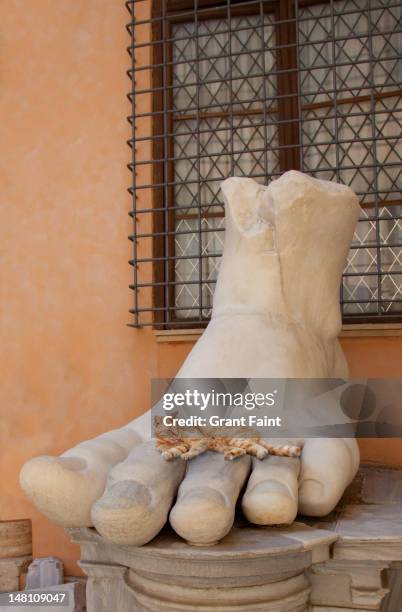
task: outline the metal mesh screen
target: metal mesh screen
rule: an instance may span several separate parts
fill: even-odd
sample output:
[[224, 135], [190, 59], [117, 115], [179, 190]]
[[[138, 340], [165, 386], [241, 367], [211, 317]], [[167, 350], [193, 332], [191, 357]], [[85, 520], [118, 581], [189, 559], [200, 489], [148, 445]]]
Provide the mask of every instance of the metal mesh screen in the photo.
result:
[[402, 140], [402, 3], [385, 0], [333, 0], [325, 3], [312, 0], [221, 2], [198, 0], [135, 0], [126, 3], [132, 19], [129, 23], [132, 89], [129, 95], [133, 110], [130, 120], [133, 130], [130, 138], [134, 229], [133, 240], [134, 291], [133, 326], [152, 325], [159, 328], [204, 326], [208, 320], [223, 245], [224, 227], [223, 204], [219, 191], [220, 181], [231, 175], [250, 176], [266, 184], [288, 169], [298, 169], [321, 179], [334, 180], [350, 185], [360, 197], [362, 211], [344, 274], [340, 299], [345, 321], [360, 322], [402, 319]]

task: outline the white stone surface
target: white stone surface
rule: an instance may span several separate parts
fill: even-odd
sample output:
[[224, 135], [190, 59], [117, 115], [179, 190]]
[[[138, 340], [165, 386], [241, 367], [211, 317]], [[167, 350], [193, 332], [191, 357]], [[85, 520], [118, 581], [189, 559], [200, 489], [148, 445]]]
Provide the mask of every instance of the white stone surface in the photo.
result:
[[62, 561], [54, 557], [47, 557], [43, 558], [37, 558], [29, 565], [26, 580], [26, 584], [25, 589], [35, 589], [58, 585], [64, 583], [64, 567]]
[[352, 505], [346, 507], [340, 519], [335, 523], [334, 528], [339, 537], [334, 550], [334, 558], [341, 560], [354, 560], [369, 559], [381, 561], [402, 561], [402, 503], [396, 503], [387, 505], [379, 504], [358, 506]]
[[[337, 338], [341, 327], [339, 289], [342, 271], [359, 212], [357, 198], [348, 187], [314, 179], [292, 170], [265, 187], [248, 178], [231, 178], [221, 183], [226, 209], [225, 247], [215, 294], [211, 321], [176, 376], [185, 378], [228, 377], [237, 378], [343, 377], [347, 375], [346, 362]], [[34, 504], [53, 521], [65, 526], [90, 526], [93, 518], [102, 532], [118, 543], [127, 527], [116, 528], [116, 516], [123, 516], [121, 495], [111, 496], [109, 486], [102, 499], [108, 474], [114, 465], [120, 464], [131, 450], [149, 435], [150, 417], [145, 414], [125, 427], [81, 444], [59, 457], [39, 457], [27, 463], [21, 471], [21, 485]], [[319, 517], [333, 508], [358, 469], [359, 456], [355, 441], [310, 439], [305, 442], [300, 465], [298, 508], [304, 513]], [[258, 486], [249, 488], [245, 507], [250, 519], [259, 522], [290, 522], [294, 517], [296, 505], [295, 467], [284, 459], [279, 476], [270, 474], [270, 462], [265, 464]], [[149, 512], [155, 516], [140, 519], [157, 525], [159, 512], [155, 504]], [[180, 480], [175, 471], [171, 476], [171, 486], [178, 486]], [[209, 489], [207, 484], [199, 487], [198, 500], [204, 491]], [[205, 519], [213, 528], [214, 512]], [[173, 511], [172, 519], [178, 532], [180, 527]], [[220, 459], [218, 455], [214, 460], [219, 471]], [[186, 539], [193, 539], [186, 528]]]
[[[394, 607], [383, 608], [384, 599], [390, 589], [390, 581], [386, 579], [386, 571], [400, 565], [402, 558], [402, 502], [394, 503], [393, 498], [394, 491], [387, 487], [388, 495], [383, 497], [381, 504], [350, 504], [343, 508], [341, 513], [331, 523], [325, 523], [337, 537], [332, 549], [331, 561], [314, 565], [309, 573], [312, 586], [311, 601], [313, 605], [313, 610], [342, 609], [378, 610], [382, 609], [397, 612], [402, 608], [402, 599], [396, 608], [397, 591], [388, 595]], [[363, 472], [362, 492], [370, 498], [377, 492], [376, 469]], [[400, 471], [382, 470], [382, 477], [392, 479], [398, 491], [402, 480]], [[395, 579], [395, 588], [399, 588]]]

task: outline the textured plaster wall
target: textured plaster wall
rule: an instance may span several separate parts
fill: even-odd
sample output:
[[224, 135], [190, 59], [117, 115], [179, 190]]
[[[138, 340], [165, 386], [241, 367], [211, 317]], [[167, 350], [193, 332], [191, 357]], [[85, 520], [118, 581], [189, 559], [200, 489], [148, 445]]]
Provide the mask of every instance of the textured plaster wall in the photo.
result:
[[[21, 464], [36, 454], [57, 454], [84, 439], [121, 425], [149, 407], [150, 377], [173, 375], [191, 348], [191, 343], [157, 345], [151, 331], [126, 328], [132, 299], [127, 287], [132, 277], [127, 262], [131, 254], [127, 236], [130, 231], [127, 162], [129, 129], [125, 119], [129, 109], [125, 96], [128, 91], [126, 13], [123, 0], [34, 0], [9, 0], [0, 4], [0, 111], [1, 115], [0, 264], [1, 413], [0, 428], [0, 519], [33, 518], [35, 556], [53, 554], [63, 558], [69, 573], [77, 573], [78, 549], [69, 543], [62, 530], [50, 524], [24, 498], [17, 483]], [[343, 341], [354, 375], [402, 376], [402, 339], [347, 339]], [[397, 441], [362, 444], [365, 457], [395, 465], [402, 462], [401, 443]]]
[[130, 108], [125, 96], [129, 88], [126, 22], [129, 18], [123, 0], [34, 0], [9, 0], [0, 4], [0, 101], [2, 157], [1, 165], [0, 222], [1, 385], [0, 462], [1, 496], [1, 519], [31, 516], [34, 522], [34, 555], [57, 554], [66, 561], [69, 572], [78, 553], [60, 530], [41, 517], [24, 498], [17, 483], [21, 464], [33, 455], [59, 453], [83, 439], [123, 424], [149, 407], [149, 379], [157, 373], [157, 348], [150, 331], [136, 332], [127, 327], [132, 296], [128, 288], [131, 277], [129, 266], [130, 199], [126, 191], [130, 178], [127, 168], [129, 127], [125, 118]]

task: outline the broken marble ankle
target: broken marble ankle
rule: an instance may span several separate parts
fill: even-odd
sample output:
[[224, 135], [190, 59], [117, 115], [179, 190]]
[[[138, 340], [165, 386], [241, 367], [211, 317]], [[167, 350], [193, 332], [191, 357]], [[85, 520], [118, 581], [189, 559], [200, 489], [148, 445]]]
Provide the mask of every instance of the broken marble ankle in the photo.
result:
[[[225, 245], [215, 292], [211, 321], [178, 372], [177, 378], [330, 378], [347, 377], [347, 364], [337, 338], [341, 328], [339, 297], [340, 281], [359, 211], [357, 198], [347, 186], [314, 179], [299, 172], [289, 171], [266, 187], [249, 178], [229, 178], [221, 186], [226, 208]], [[82, 443], [58, 457], [39, 457], [28, 462], [21, 471], [21, 485], [30, 499], [51, 520], [63, 526], [88, 526], [94, 523], [102, 535], [117, 543], [145, 544], [163, 526], [178, 489], [178, 499], [170, 514], [171, 523], [178, 534], [194, 544], [208, 544], [222, 538], [232, 525], [234, 505], [250, 468], [250, 457], [242, 457], [234, 462], [224, 462], [222, 456], [207, 454], [194, 459], [184, 477], [184, 462], [165, 462], [155, 449], [140, 446], [141, 442], [149, 439], [150, 415], [146, 413], [123, 428]], [[251, 478], [243, 500], [243, 509], [249, 520], [261, 524], [290, 523], [299, 507], [304, 513], [318, 516], [332, 510], [357, 470], [359, 457], [356, 440], [305, 440], [300, 463], [298, 459], [268, 457], [262, 462], [254, 461]], [[197, 508], [205, 513], [201, 520]]]

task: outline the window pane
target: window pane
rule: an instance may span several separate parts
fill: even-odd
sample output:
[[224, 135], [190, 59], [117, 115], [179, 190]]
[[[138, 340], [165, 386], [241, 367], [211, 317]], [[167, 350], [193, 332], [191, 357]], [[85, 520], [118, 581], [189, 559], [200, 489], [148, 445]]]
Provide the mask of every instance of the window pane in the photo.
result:
[[300, 47], [300, 80], [302, 168], [318, 178], [334, 179], [349, 185], [357, 192], [364, 207], [349, 256], [343, 283], [343, 310], [345, 315], [356, 315], [402, 313], [402, 284], [398, 275], [402, 249], [401, 207], [397, 205], [402, 202], [401, 183], [402, 175], [401, 98], [402, 76], [402, 7], [376, 0], [353, 0], [348, 2], [337, 2], [328, 6], [318, 5], [298, 10], [298, 40]]
[[276, 114], [272, 109], [276, 92], [276, 83], [274, 55], [275, 33], [271, 16], [266, 13], [246, 16], [232, 16], [230, 20], [218, 19], [173, 25], [173, 58], [176, 63], [173, 67], [173, 114], [174, 133], [173, 144], [175, 229], [175, 253], [179, 258], [175, 262], [175, 313], [178, 318], [207, 318], [210, 314], [213, 293], [223, 246], [224, 210], [219, 187], [221, 181], [230, 175], [255, 177], [264, 182], [269, 175], [279, 172], [278, 143]]
[[[318, 178], [346, 183], [358, 194], [363, 209], [347, 262], [340, 296], [344, 316], [373, 320], [402, 313], [402, 0], [337, 0], [333, 2], [295, 2], [287, 3], [258, 1], [189, 5], [184, 15], [169, 16], [170, 3], [161, 1], [160, 23], [133, 24], [133, 50], [140, 40], [133, 64], [133, 106], [132, 169], [141, 164], [141, 184], [133, 172], [133, 218], [142, 221], [140, 231], [134, 230], [134, 281], [136, 322], [153, 312], [143, 296], [156, 295], [154, 307], [159, 325], [189, 325], [208, 320], [224, 236], [224, 210], [219, 185], [228, 176], [250, 176], [265, 184], [292, 167]], [[144, 42], [149, 31], [149, 49]]]

